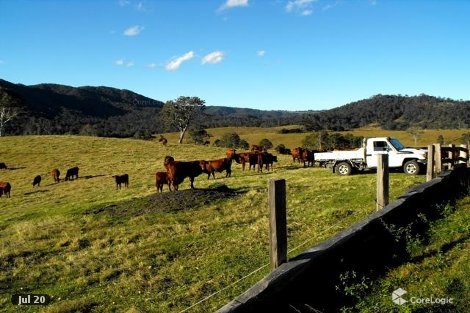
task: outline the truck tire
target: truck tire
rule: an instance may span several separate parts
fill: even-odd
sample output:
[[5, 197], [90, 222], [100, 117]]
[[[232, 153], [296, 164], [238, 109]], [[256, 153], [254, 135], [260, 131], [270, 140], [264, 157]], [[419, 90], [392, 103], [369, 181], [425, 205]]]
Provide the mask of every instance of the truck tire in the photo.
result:
[[351, 175], [352, 170], [352, 166], [347, 162], [341, 162], [336, 165], [336, 172], [340, 175]]
[[418, 175], [420, 171], [420, 168], [418, 162], [415, 160], [410, 160], [404, 163], [403, 169], [404, 173], [408, 174], [409, 175]]

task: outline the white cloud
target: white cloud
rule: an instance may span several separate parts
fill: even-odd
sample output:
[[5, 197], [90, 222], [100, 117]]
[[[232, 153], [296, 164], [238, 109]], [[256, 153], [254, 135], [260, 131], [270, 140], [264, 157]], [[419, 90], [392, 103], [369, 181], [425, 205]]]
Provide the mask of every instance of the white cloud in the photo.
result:
[[264, 50], [260, 50], [257, 52], [257, 56], [261, 57], [265, 56], [266, 51]]
[[133, 67], [135, 65], [134, 61], [129, 61], [128, 63], [127, 61], [126, 67]]
[[313, 12], [313, 3], [317, 1], [318, 0], [289, 0], [285, 8], [287, 12], [292, 13], [297, 13], [303, 16], [307, 16], [312, 14]]
[[136, 36], [140, 34], [144, 29], [144, 27], [137, 25], [130, 27], [126, 29], [123, 33], [123, 35], [128, 36]]
[[219, 10], [223, 10], [230, 9], [236, 7], [244, 7], [248, 6], [248, 0], [226, 0], [226, 1], [219, 9]]
[[147, 65], [147, 68], [151, 69], [155, 69], [158, 65], [155, 63], [151, 63]]
[[215, 64], [220, 62], [224, 59], [225, 55], [222, 51], [215, 51], [211, 53], [210, 53], [203, 57], [202, 61], [201, 62], [202, 64], [206, 64], [210, 63], [211, 64]]
[[115, 61], [115, 64], [119, 66], [125, 65], [124, 64], [124, 59], [119, 59]]
[[126, 6], [130, 4], [130, 1], [126, 0], [119, 0], [118, 2], [120, 6]]
[[182, 63], [191, 59], [194, 57], [194, 52], [192, 51], [190, 51], [179, 57], [176, 57], [168, 63], [167, 63], [165, 67], [167, 71], [173, 71], [178, 70]]

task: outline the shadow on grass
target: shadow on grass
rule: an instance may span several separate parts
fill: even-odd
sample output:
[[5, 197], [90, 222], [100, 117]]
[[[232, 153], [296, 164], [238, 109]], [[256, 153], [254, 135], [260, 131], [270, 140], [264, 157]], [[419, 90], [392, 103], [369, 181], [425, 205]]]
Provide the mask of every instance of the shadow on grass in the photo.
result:
[[45, 193], [50, 191], [47, 189], [41, 189], [43, 190], [38, 190], [30, 192], [27, 192], [23, 194], [26, 196], [36, 194]]
[[242, 188], [232, 189], [221, 183], [214, 183], [207, 188], [187, 189], [181, 190], [174, 192], [169, 192], [157, 193], [149, 196], [116, 203], [101, 207], [94, 208], [84, 211], [84, 215], [95, 214], [108, 214], [115, 217], [134, 217], [139, 215], [157, 213], [175, 213], [184, 210], [194, 210], [219, 201], [225, 201], [232, 198], [237, 197], [244, 193], [248, 192], [248, 188]]

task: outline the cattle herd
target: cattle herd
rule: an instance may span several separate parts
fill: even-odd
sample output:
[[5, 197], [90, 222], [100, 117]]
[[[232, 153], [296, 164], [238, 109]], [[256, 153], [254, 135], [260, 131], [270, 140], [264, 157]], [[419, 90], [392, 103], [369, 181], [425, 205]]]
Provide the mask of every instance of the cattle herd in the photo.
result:
[[194, 189], [194, 179], [203, 173], [207, 174], [209, 180], [211, 176], [215, 179], [215, 173], [227, 172], [225, 177], [230, 177], [232, 161], [242, 165], [243, 171], [247, 162], [249, 165], [249, 170], [255, 170], [258, 165], [258, 171], [262, 172], [263, 167], [267, 170], [272, 170], [273, 162], [277, 162], [277, 157], [266, 151], [261, 151], [259, 146], [253, 145], [251, 151], [247, 152], [237, 153], [235, 149], [227, 149], [225, 158], [217, 159], [213, 160], [177, 161], [171, 156], [166, 156], [164, 160], [164, 165], [167, 172], [156, 172], [156, 183], [157, 191], [163, 192], [163, 185], [167, 184], [170, 191], [177, 191], [179, 186], [187, 176], [189, 178], [191, 188]]
[[[241, 165], [243, 172], [248, 164], [248, 170], [254, 169], [262, 172], [264, 167], [267, 171], [272, 170], [273, 163], [278, 161], [276, 156], [266, 151], [262, 151], [259, 146], [253, 145], [250, 151], [237, 153], [236, 149], [228, 149], [224, 158], [212, 160], [177, 161], [171, 156], [165, 156], [163, 164], [167, 172], [157, 172], [155, 176], [157, 192], [163, 192], [163, 187], [166, 183], [170, 191], [177, 191], [179, 185], [183, 182], [185, 178], [189, 178], [191, 188], [194, 189], [194, 179], [203, 173], [207, 174], [208, 180], [212, 176], [215, 180], [215, 173], [227, 172], [225, 177], [230, 177], [232, 172], [231, 167], [233, 161]], [[293, 162], [297, 161], [304, 164], [304, 167], [314, 165], [314, 153], [319, 151], [313, 151], [299, 147], [291, 150]], [[116, 189], [121, 189], [121, 185], [127, 188], [129, 184], [129, 174], [113, 175], [116, 185]], [[78, 178], [79, 167], [68, 168], [64, 180], [65, 181], [73, 180]], [[4, 182], [0, 181], [0, 197], [4, 194], [10, 198], [11, 184], [8, 182]], [[61, 181], [59, 169], [53, 169], [50, 174], [54, 182], [58, 183]], [[33, 180], [32, 186], [40, 186], [42, 177], [38, 174]], [[7, 169], [6, 163], [0, 163], [0, 169]]]
[[[77, 178], [78, 178], [79, 169], [78, 167], [74, 167], [67, 170], [66, 175], [64, 179], [66, 181], [73, 180]], [[9, 182], [1, 182], [0, 180], [0, 198], [4, 193], [8, 199], [10, 197], [11, 185]], [[60, 171], [57, 169], [53, 169], [50, 174], [54, 182], [58, 183], [61, 181], [60, 176]], [[39, 187], [42, 180], [42, 176], [38, 175], [34, 177], [32, 184], [33, 187], [37, 186]], [[8, 169], [8, 168], [4, 162], [0, 163], [0, 169]]]

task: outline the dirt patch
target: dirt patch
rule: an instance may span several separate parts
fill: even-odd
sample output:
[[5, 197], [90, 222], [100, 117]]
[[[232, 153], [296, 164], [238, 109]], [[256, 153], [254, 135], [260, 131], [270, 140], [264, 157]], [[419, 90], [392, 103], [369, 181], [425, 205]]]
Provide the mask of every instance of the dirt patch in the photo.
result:
[[195, 209], [220, 200], [226, 200], [230, 198], [237, 197], [246, 191], [230, 189], [225, 185], [219, 185], [214, 187], [206, 189], [192, 189], [182, 190], [175, 192], [169, 192], [159, 193], [146, 197], [95, 208], [85, 211], [84, 214], [99, 214], [106, 213], [117, 216], [136, 216], [149, 213], [168, 212], [177, 212], [182, 210]]

